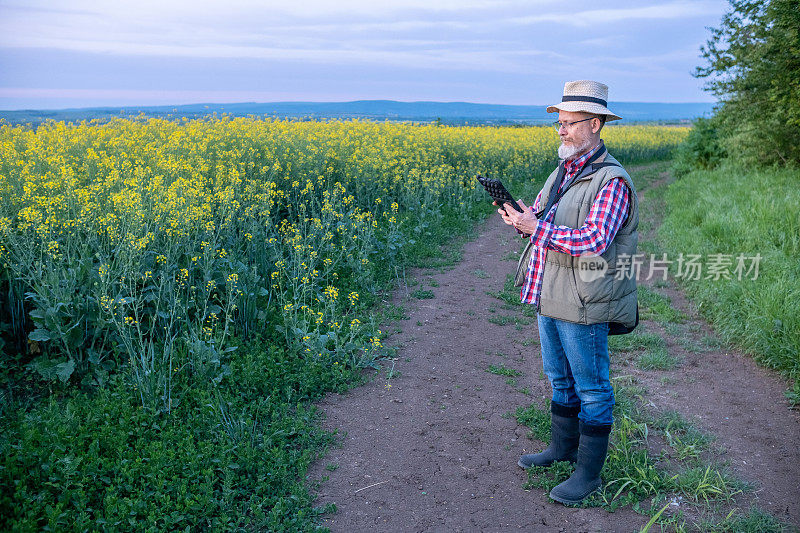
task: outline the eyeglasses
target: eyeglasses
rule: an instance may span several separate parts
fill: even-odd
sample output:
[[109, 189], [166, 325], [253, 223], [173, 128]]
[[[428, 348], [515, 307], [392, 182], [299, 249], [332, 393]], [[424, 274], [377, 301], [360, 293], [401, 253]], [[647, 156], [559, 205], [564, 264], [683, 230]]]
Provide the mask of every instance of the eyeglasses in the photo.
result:
[[556, 131], [560, 131], [561, 127], [563, 126], [567, 128], [568, 128], [578, 123], [591, 120], [597, 117], [591, 117], [589, 118], [572, 122], [564, 122], [556, 121], [552, 124], [556, 130]]

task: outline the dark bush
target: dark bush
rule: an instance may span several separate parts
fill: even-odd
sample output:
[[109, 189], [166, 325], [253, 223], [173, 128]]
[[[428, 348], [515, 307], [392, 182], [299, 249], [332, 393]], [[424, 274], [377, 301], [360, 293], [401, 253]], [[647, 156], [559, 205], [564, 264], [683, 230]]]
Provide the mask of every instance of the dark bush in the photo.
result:
[[686, 140], [676, 151], [673, 166], [673, 171], [676, 176], [680, 177], [697, 168], [708, 169], [714, 169], [727, 155], [726, 151], [721, 142], [718, 129], [713, 119], [699, 118], [694, 122], [694, 126]]

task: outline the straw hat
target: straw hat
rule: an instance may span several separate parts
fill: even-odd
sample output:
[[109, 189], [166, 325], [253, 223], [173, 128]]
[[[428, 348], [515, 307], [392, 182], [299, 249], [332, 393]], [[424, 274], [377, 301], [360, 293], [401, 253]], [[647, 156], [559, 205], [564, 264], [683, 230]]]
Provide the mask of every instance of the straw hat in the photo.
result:
[[548, 113], [558, 112], [560, 110], [572, 112], [584, 112], [602, 115], [606, 115], [606, 121], [620, 120], [622, 118], [612, 112], [607, 108], [608, 92], [608, 86], [599, 82], [587, 80], [580, 80], [565, 83], [562, 100], [561, 103], [546, 107]]

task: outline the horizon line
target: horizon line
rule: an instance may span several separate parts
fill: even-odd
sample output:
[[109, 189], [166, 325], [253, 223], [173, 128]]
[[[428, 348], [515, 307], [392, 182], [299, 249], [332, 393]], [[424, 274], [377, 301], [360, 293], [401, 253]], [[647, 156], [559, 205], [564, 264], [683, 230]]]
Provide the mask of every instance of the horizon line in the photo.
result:
[[[92, 105], [77, 107], [29, 107], [10, 109], [0, 109], [0, 112], [47, 111], [115, 110], [123, 111], [132, 108], [159, 108], [170, 107], [177, 108], [202, 105], [207, 106], [244, 105], [297, 104], [350, 104], [372, 102], [380, 102], [406, 104], [456, 104], [482, 106], [517, 107], [529, 108], [534, 107], [546, 107], [554, 104], [509, 104], [460, 101], [416, 100], [367, 99], [358, 99], [354, 100], [285, 100], [263, 101], [238, 101], [224, 102], [202, 101], [174, 104], [157, 104], [153, 103], [109, 105]], [[718, 101], [711, 102], [703, 101], [671, 102], [645, 101], [610, 101], [608, 105], [617, 104], [679, 105], [718, 105]]]

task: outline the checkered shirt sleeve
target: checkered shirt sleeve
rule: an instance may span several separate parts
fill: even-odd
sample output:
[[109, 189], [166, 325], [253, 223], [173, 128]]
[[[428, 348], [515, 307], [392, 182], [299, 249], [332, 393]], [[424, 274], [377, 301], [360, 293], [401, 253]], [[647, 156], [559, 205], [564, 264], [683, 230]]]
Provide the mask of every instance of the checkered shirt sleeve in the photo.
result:
[[[564, 226], [556, 226], [551, 222], [555, 215], [555, 209], [551, 209], [537, 224], [537, 228], [530, 238], [534, 246], [543, 249], [548, 249], [574, 256], [580, 256], [588, 253], [601, 254], [605, 251], [626, 219], [629, 206], [629, 191], [623, 178], [616, 178], [609, 181], [599, 192], [583, 225], [577, 229]], [[541, 198], [537, 198], [536, 205]]]

